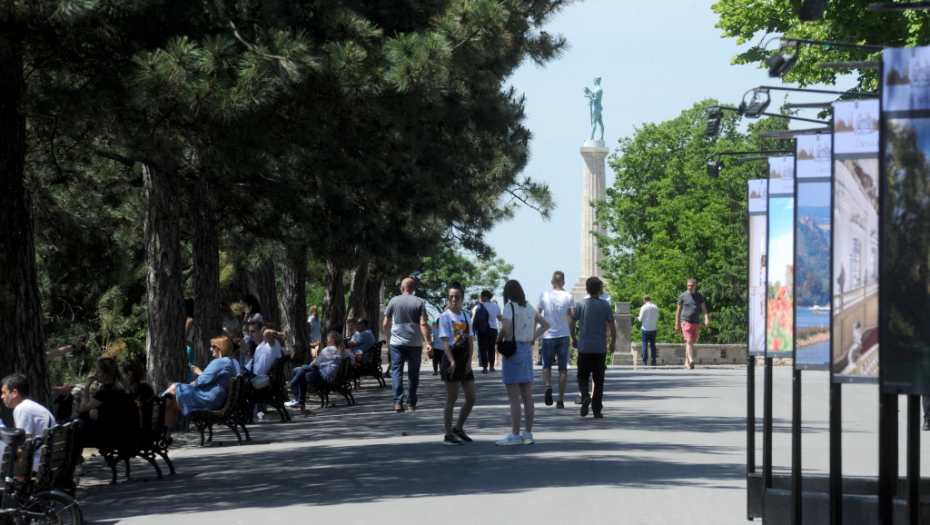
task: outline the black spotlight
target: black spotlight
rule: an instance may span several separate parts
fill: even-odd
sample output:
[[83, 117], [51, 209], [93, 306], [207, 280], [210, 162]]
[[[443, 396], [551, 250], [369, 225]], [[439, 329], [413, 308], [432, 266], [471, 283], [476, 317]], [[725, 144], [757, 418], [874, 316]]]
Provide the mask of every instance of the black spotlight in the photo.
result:
[[707, 176], [715, 178], [719, 177], [720, 171], [724, 168], [724, 164], [722, 160], [716, 159], [713, 157], [707, 160]]
[[799, 20], [804, 21], [815, 21], [820, 20], [827, 4], [827, 0], [804, 0], [799, 10]]
[[770, 102], [770, 97], [767, 88], [756, 88], [750, 91], [753, 95], [748, 104], [746, 103], [744, 94], [744, 99], [741, 103], [739, 108], [741, 115], [750, 118], [758, 118], [765, 112]]
[[713, 137], [718, 134], [722, 118], [722, 109], [718, 106], [710, 106], [707, 111], [707, 115], [706, 136]]
[[[768, 73], [770, 77], [783, 77], [794, 65], [798, 59], [798, 52], [796, 41], [793, 46], [791, 40], [787, 43], [783, 42], [780, 49], [769, 56], [765, 61], [769, 69]], [[782, 52], [789, 47], [794, 47], [796, 51], [792, 54], [786, 55]]]

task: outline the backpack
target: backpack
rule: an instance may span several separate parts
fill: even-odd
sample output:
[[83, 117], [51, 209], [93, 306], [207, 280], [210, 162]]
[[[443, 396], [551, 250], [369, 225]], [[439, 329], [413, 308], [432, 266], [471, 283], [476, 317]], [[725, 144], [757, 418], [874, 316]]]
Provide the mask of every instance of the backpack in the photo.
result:
[[492, 330], [489, 321], [489, 314], [483, 303], [479, 303], [478, 309], [476, 311], [472, 323], [473, 328], [476, 333], [480, 335], [484, 335], [488, 333]]

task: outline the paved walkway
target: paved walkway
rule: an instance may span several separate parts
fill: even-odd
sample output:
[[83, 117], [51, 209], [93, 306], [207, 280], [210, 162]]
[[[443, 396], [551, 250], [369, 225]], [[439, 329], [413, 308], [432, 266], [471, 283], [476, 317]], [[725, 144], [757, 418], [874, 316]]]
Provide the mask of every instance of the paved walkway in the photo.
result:
[[[396, 415], [390, 401], [390, 387], [377, 389], [369, 382], [359, 393], [357, 407], [336, 406], [290, 423], [266, 423], [252, 427], [253, 443], [238, 448], [227, 429], [215, 435], [224, 445], [171, 451], [179, 474], [159, 482], [152, 482], [151, 467], [134, 459], [132, 480], [116, 486], [93, 486], [81, 489], [78, 495], [86, 517], [91, 523], [120, 524], [299, 523], [459, 523], [475, 519], [491, 524], [603, 523], [607, 520], [628, 524], [706, 523], [745, 524], [745, 369], [651, 370], [614, 369], [608, 372], [604, 419], [581, 418], [571, 396], [564, 410], [544, 406], [540, 371], [536, 372], [537, 417], [534, 446], [496, 447], [493, 442], [508, 433], [509, 412], [499, 375], [478, 375], [478, 403], [465, 429], [476, 441], [463, 447], [441, 447], [443, 388], [437, 376], [425, 375], [421, 379], [420, 411]], [[853, 385], [844, 388], [845, 474], [871, 476], [877, 473], [877, 386]], [[827, 373], [811, 372], [805, 374], [804, 430], [805, 469], [810, 472], [827, 471]], [[790, 466], [790, 370], [781, 367], [776, 372], [775, 466]], [[757, 411], [761, 415], [761, 370]], [[930, 462], [924, 460], [923, 473], [929, 472]]]

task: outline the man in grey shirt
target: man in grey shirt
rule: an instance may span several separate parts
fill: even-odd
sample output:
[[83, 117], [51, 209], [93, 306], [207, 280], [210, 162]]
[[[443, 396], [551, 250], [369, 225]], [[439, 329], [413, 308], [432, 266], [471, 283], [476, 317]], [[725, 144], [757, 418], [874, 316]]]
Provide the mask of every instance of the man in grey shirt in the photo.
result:
[[703, 313], [705, 320], [705, 326], [709, 328], [709, 316], [704, 298], [697, 290], [696, 280], [692, 278], [687, 281], [687, 291], [681, 294], [678, 299], [675, 322], [675, 332], [683, 332], [686, 345], [685, 369], [694, 369], [694, 346], [698, 339], [700, 331], [700, 314]]
[[[572, 345], [578, 352], [577, 366], [579, 371], [577, 377], [582, 397], [581, 416], [585, 417], [588, 413], [589, 406], [592, 406], [595, 418], [602, 418], [602, 402], [604, 381], [606, 369], [606, 353], [604, 343], [607, 337], [607, 326], [609, 326], [611, 337], [608, 350], [613, 354], [617, 337], [613, 314], [609, 304], [599, 298], [601, 291], [601, 280], [594, 276], [587, 278], [586, 285], [588, 297], [579, 302], [573, 311], [570, 328]], [[589, 384], [592, 374], [594, 383], [593, 398], [589, 394]], [[581, 321], [579, 338], [577, 325]]]
[[412, 278], [405, 278], [401, 285], [401, 295], [392, 298], [386, 309], [383, 324], [384, 334], [390, 334], [390, 354], [393, 397], [396, 412], [404, 412], [403, 370], [405, 362], [409, 364], [408, 377], [410, 391], [407, 397], [407, 408], [412, 411], [416, 410], [420, 366], [422, 359], [422, 346], [425, 339], [428, 350], [432, 349], [424, 300], [413, 295], [416, 287]]

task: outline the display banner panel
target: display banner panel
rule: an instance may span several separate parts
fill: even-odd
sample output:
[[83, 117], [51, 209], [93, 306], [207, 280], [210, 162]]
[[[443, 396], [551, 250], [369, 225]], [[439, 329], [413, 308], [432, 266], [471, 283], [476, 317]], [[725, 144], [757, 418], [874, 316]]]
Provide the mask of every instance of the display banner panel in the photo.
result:
[[889, 393], [930, 395], [930, 61], [930, 48], [887, 49], [883, 53], [883, 91], [882, 124], [883, 157], [881, 164], [882, 229], [879, 250], [881, 290], [880, 330], [887, 330], [881, 349], [881, 389]]
[[766, 268], [766, 357], [793, 357], [794, 295], [793, 291], [794, 277], [794, 156], [769, 157], [769, 173], [767, 253], [768, 257]]
[[796, 182], [795, 231], [795, 321], [794, 366], [799, 369], [811, 369], [828, 370], [830, 362], [830, 263], [831, 212], [832, 137], [828, 134], [796, 136], [795, 173]]
[[768, 180], [750, 180], [748, 186], [748, 203], [749, 225], [748, 231], [749, 243], [749, 285], [748, 289], [749, 297], [749, 346], [749, 356], [764, 356], [765, 350], [766, 319], [765, 315], [767, 232], [767, 214]]
[[878, 296], [879, 290], [878, 267], [878, 186], [879, 100], [874, 100], [834, 102], [833, 171], [832, 256], [832, 316], [831, 355], [833, 380], [841, 382], [877, 382], [879, 370], [878, 337]]

